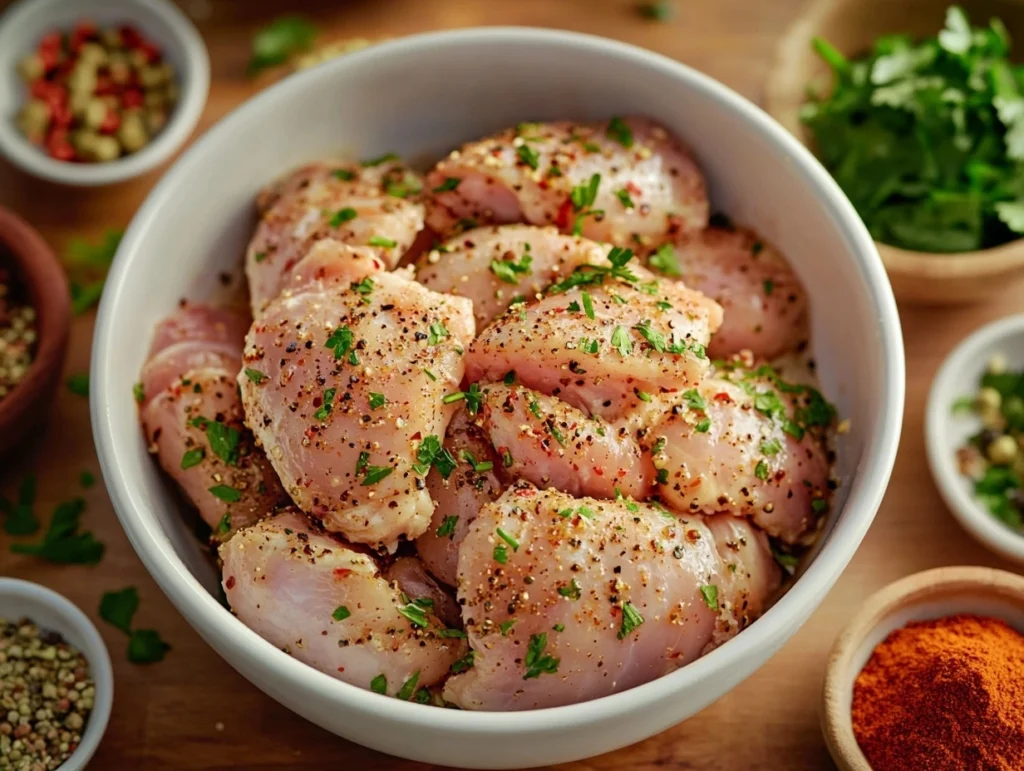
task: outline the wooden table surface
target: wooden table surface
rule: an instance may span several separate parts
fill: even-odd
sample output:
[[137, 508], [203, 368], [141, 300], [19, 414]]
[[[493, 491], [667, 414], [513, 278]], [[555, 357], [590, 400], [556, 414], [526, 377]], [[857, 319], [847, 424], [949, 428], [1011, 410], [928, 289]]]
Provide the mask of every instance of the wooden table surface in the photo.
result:
[[[9, 554], [7, 537], [0, 533], [0, 573], [37, 581], [64, 593], [97, 621], [114, 660], [117, 688], [111, 723], [92, 767], [99, 769], [335, 769], [422, 771], [429, 767], [394, 759], [336, 738], [289, 712], [247, 682], [214, 653], [173, 609], [144, 569], [125, 538], [101, 484], [84, 493], [89, 505], [83, 523], [107, 544], [107, 555], [98, 567], [55, 566]], [[967, 332], [1024, 306], [1024, 287], [1019, 286], [984, 305], [954, 310], [901, 309], [907, 356], [907, 405], [899, 456], [888, 493], [872, 529], [849, 568], [805, 626], [767, 665], [729, 694], [686, 723], [631, 748], [559, 768], [565, 771], [612, 769], [817, 769], [833, 767], [819, 731], [818, 698], [828, 649], [845, 621], [870, 593], [900, 576], [941, 565], [968, 564], [1013, 568], [975, 544], [948, 515], [929, 477], [923, 443], [923, 410], [929, 384], [942, 358]], [[658, 24], [642, 19], [631, 0], [433, 0], [371, 0], [315, 4], [291, 1], [286, 8], [306, 12], [330, 38], [379, 37], [452, 27], [513, 24], [566, 28], [618, 38], [661, 52], [703, 70], [757, 102], [776, 42], [799, 11], [801, 0], [685, 0], [672, 23]], [[115, 188], [92, 191], [63, 190], [24, 177], [0, 161], [0, 201], [36, 225], [55, 249], [62, 250], [71, 236], [96, 236], [108, 227], [123, 228], [161, 172]], [[38, 511], [47, 516], [56, 502], [81, 493], [77, 479], [84, 468], [98, 473], [86, 401], [62, 388], [49, 425], [29, 452], [0, 468], [0, 488], [10, 492], [30, 468], [39, 478]], [[269, 0], [241, 2], [185, 0], [181, 4], [197, 22], [211, 52], [213, 85], [199, 132], [205, 129], [262, 86], [244, 77], [251, 35], [284, 7]], [[99, 621], [96, 611], [102, 592], [137, 585], [142, 599], [137, 624], [158, 629], [174, 648], [163, 663], [138, 667], [125, 661], [125, 636]], [[87, 371], [94, 314], [75, 319], [66, 366], [67, 373]]]

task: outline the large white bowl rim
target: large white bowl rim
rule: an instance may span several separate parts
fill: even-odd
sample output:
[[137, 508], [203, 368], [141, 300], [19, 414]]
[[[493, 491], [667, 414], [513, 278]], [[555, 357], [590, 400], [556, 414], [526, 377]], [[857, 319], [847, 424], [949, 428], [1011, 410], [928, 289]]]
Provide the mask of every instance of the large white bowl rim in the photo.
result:
[[[331, 698], [395, 727], [405, 724], [419, 728], [512, 735], [533, 729], [562, 730], [633, 710], [637, 704], [661, 700], [739, 664], [751, 647], [775, 647], [794, 633], [833, 585], [851, 559], [871, 523], [884, 494], [895, 458], [902, 420], [905, 373], [900, 323], [891, 289], [874, 244], [849, 201], [815, 158], [795, 139], [752, 103], [705, 75], [668, 58], [633, 46], [585, 34], [528, 28], [498, 27], [427, 33], [383, 43], [292, 76], [248, 101], [207, 132], [168, 172], [147, 199], [128, 228], [109, 276], [98, 317], [92, 364], [92, 418], [99, 456], [112, 500], [125, 531], [151, 574], [180, 610], [204, 637], [237, 658], [238, 669], [272, 669], [297, 687], [317, 692], [332, 691]], [[822, 191], [821, 203], [852, 251], [862, 256], [856, 269], [868, 287], [879, 321], [878, 356], [882, 364], [882, 390], [873, 424], [862, 428], [869, 437], [841, 518], [799, 580], [764, 616], [734, 639], [675, 672], [625, 692], [569, 706], [513, 713], [445, 710], [386, 698], [338, 681], [288, 656], [235, 619], [204, 589], [177, 555], [160, 550], [162, 538], [157, 521], [140, 513], [144, 508], [132, 481], [123, 474], [120, 460], [137, 449], [117, 444], [108, 401], [124, 395], [114, 389], [118, 379], [105, 354], [116, 324], [126, 280], [148, 229], [166, 207], [175, 205], [173, 194], [198, 169], [204, 147], [223, 141], [237, 128], [268, 108], [282, 90], [301, 86], [301, 79], [323, 77], [326, 71], [343, 78], [343, 70], [357, 61], [366, 67], [399, 51], [406, 54], [442, 46], [513, 44], [565, 46], [567, 56], [574, 50], [605, 53], [681, 79], [693, 90], [706, 93], [761, 132], [813, 187]], [[650, 733], [669, 727], [667, 723], [653, 726]]]

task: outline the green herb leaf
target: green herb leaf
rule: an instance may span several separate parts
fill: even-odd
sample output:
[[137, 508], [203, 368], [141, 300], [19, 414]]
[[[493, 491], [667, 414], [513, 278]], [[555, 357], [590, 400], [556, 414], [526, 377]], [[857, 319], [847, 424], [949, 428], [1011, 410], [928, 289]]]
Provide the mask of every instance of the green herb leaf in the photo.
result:
[[417, 670], [401, 687], [396, 697], [398, 699], [407, 701], [411, 699], [417, 687], [421, 671]]
[[342, 621], [350, 617], [351, 613], [346, 606], [342, 605], [337, 607], [332, 614], [332, 618], [337, 621]]
[[557, 593], [561, 596], [574, 601], [581, 599], [581, 587], [577, 580], [573, 578], [568, 585], [558, 587]]
[[96, 479], [95, 475], [90, 470], [84, 470], [80, 473], [79, 480], [80, 485], [84, 489], [88, 489], [95, 485]]
[[302, 17], [290, 15], [281, 17], [259, 31], [253, 39], [251, 49], [251, 58], [248, 68], [249, 74], [252, 75], [268, 67], [284, 63], [295, 54], [311, 49], [317, 34], [316, 28]]
[[503, 544], [499, 544], [494, 547], [492, 554], [494, 561], [502, 565], [507, 564], [508, 558], [508, 554], [506, 546]]
[[435, 531], [436, 535], [441, 538], [446, 537], [453, 539], [459, 519], [459, 515], [450, 515], [443, 518], [442, 523]]
[[448, 177], [442, 182], [443, 183], [432, 189], [434, 193], [446, 192], [456, 190], [462, 179], [454, 177]]
[[395, 469], [390, 466], [366, 466], [366, 472], [361, 482], [361, 486], [370, 486], [382, 480], [391, 474]]
[[496, 260], [492, 260], [490, 264], [490, 269], [502, 282], [514, 285], [518, 284], [520, 280], [520, 276], [527, 275], [531, 275], [532, 257], [528, 254], [524, 254], [518, 260], [512, 259]]
[[171, 651], [171, 646], [162, 639], [156, 630], [144, 629], [137, 629], [132, 631], [129, 641], [127, 658], [130, 662], [140, 664], [155, 663], [163, 660], [167, 652]]
[[714, 611], [719, 611], [718, 594], [718, 588], [714, 585], [702, 585], [700, 589], [701, 594], [708, 608]]
[[13, 503], [4, 497], [0, 495], [0, 512], [4, 517], [4, 531], [10, 535], [16, 536], [33, 534], [38, 531], [41, 525], [34, 512], [34, 508], [36, 493], [36, 478], [34, 474], [28, 474], [23, 479], [19, 487], [17, 502]]
[[127, 634], [131, 634], [132, 619], [139, 605], [139, 599], [137, 590], [133, 585], [117, 592], [107, 592], [103, 594], [99, 608], [99, 615], [104, 621]]
[[370, 686], [370, 690], [375, 693], [382, 695], [386, 695], [387, 689], [387, 677], [383, 674], [379, 674], [371, 680]]
[[613, 331], [611, 341], [612, 346], [618, 351], [621, 356], [625, 357], [630, 355], [633, 349], [633, 345], [628, 332], [623, 326], [616, 326]]
[[338, 210], [332, 214], [328, 220], [328, 225], [333, 228], [337, 228], [345, 223], [355, 219], [358, 215], [355, 209], [350, 207], [346, 207]]
[[428, 620], [424, 609], [419, 605], [413, 602], [411, 602], [406, 605], [398, 608], [398, 612], [408, 619], [414, 627], [425, 628], [428, 626]]
[[188, 450], [183, 454], [180, 466], [181, 470], [187, 470], [201, 463], [205, 456], [205, 450], [201, 447], [195, 447]]
[[368, 401], [371, 409], [375, 410], [387, 405], [387, 400], [384, 394], [375, 392], [370, 392]]
[[674, 277], [679, 277], [683, 275], [683, 272], [672, 244], [663, 244], [649, 259], [649, 264], [656, 269], [665, 274]]
[[209, 492], [222, 501], [226, 503], [233, 503], [238, 502], [241, 498], [241, 492], [236, 488], [223, 484], [219, 484], [209, 488]]
[[644, 618], [631, 603], [626, 602], [621, 606], [622, 616], [620, 627], [616, 637], [620, 640], [623, 640], [644, 623]]
[[105, 549], [104, 544], [96, 540], [91, 532], [78, 532], [80, 519], [86, 505], [84, 499], [77, 497], [57, 505], [42, 541], [37, 544], [16, 543], [11, 545], [11, 551], [15, 553], [36, 556], [51, 562], [63, 564], [97, 564], [101, 559]]
[[86, 373], [77, 373], [68, 376], [66, 383], [69, 390], [74, 394], [78, 396], [85, 397], [89, 397], [89, 375]]
[[625, 148], [630, 148], [634, 145], [634, 140], [632, 132], [628, 124], [619, 117], [612, 117], [606, 131], [606, 136], [615, 140]]
[[537, 170], [539, 165], [539, 154], [534, 149], [524, 142], [524, 143], [518, 146], [516, 152], [519, 161], [525, 164], [534, 170]]
[[396, 247], [398, 242], [392, 239], [376, 235], [374, 235], [369, 238], [368, 243], [371, 246], [386, 248], [392, 248]]
[[262, 372], [252, 368], [244, 368], [244, 373], [249, 381], [259, 386], [268, 377]]
[[539, 678], [541, 674], [556, 674], [561, 660], [545, 654], [547, 643], [547, 633], [533, 634], [528, 644], [524, 663], [526, 671], [523, 677], [524, 680]]

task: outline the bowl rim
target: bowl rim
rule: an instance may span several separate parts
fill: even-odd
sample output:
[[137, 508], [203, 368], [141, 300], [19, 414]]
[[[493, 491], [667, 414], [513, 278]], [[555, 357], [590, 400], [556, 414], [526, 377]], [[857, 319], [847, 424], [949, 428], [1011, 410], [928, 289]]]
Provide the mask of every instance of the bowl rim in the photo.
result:
[[954, 463], [954, 456], [943, 442], [946, 427], [951, 419], [951, 403], [945, 401], [963, 381], [967, 361], [973, 353], [1013, 334], [1024, 334], [1024, 314], [1015, 314], [985, 325], [971, 333], [951, 351], [941, 365], [932, 383], [927, 400], [925, 424], [925, 441], [929, 467], [941, 497], [955, 518], [968, 533], [993, 552], [1024, 564], [1024, 534], [1016, 534], [993, 516], [959, 484], [962, 476]]
[[[97, 628], [81, 609], [64, 596], [38, 583], [12, 577], [0, 577], [0, 601], [4, 597], [20, 597], [55, 610], [86, 640], [86, 646], [92, 650], [89, 654], [82, 650], [88, 661], [92, 678], [96, 688], [96, 697], [80, 744], [59, 768], [69, 771], [84, 769], [98, 747], [104, 735], [111, 715], [115, 683], [109, 652]], [[53, 631], [64, 633], [60, 628]]]
[[[190, 622], [240, 658], [242, 667], [273, 671], [301, 690], [328, 693], [333, 701], [389, 723], [415, 724], [419, 728], [508, 734], [541, 728], [558, 731], [631, 710], [637, 701], [656, 702], [745, 660], [749, 647], [789, 638], [808, 617], [799, 608], [816, 608], [856, 551], [880, 504], [895, 458], [902, 422], [905, 382], [902, 337], [894, 297], [874, 244], [846, 197], [811, 153], [755, 105], [716, 80], [669, 58], [626, 43], [581, 33], [515, 26], [435, 31], [387, 41], [292, 75], [243, 103], [203, 135], [161, 179], [130, 223], [110, 272], [98, 315], [92, 359], [93, 388], [91, 406], [94, 435], [104, 477], [123, 528], [149, 572]], [[828, 536], [821, 552], [791, 589], [763, 616], [740, 635], [687, 666], [638, 687], [598, 699], [565, 706], [518, 712], [478, 712], [440, 709], [389, 699], [337, 680], [285, 654], [245, 626], [205, 590], [177, 556], [160, 550], [160, 525], [145, 520], [137, 513], [146, 509], [133, 481], [124, 477], [118, 456], [129, 451], [114, 441], [107, 405], [121, 394], [113, 389], [116, 376], [106, 360], [106, 350], [117, 323], [115, 313], [146, 230], [179, 186], [199, 168], [207, 149], [268, 102], [311, 79], [342, 76], [352, 62], [364, 62], [446, 46], [502, 44], [551, 45], [629, 60], [647, 69], [660, 71], [726, 105], [741, 120], [754, 124], [823, 196], [822, 202], [854, 251], [862, 257], [856, 261], [879, 319], [879, 351], [883, 362], [883, 386], [871, 441], [864, 449], [864, 459], [844, 510], [851, 512]]]
[[[199, 120], [204, 109], [210, 81], [210, 65], [207, 51], [199, 32], [184, 13], [167, 0], [106, 0], [110, 5], [123, 8], [128, 14], [132, 7], [142, 6], [151, 11], [172, 37], [181, 44], [184, 55], [181, 70], [178, 74], [181, 86], [179, 100], [162, 130], [141, 150], [113, 161], [98, 163], [71, 163], [51, 158], [23, 137], [11, 120], [0, 120], [0, 153], [25, 172], [51, 182], [80, 187], [108, 185], [140, 176], [165, 161], [186, 142]], [[17, 25], [29, 12], [45, 14], [49, 9], [68, 6], [65, 0], [19, 0], [0, 15], [0, 30]]]
[[59, 377], [64, 352], [70, 330], [70, 297], [66, 275], [55, 255], [43, 238], [29, 223], [5, 207], [0, 207], [0, 245], [11, 256], [16, 280], [20, 280], [29, 294], [37, 315], [38, 340], [35, 354], [23, 380], [15, 386], [7, 396], [0, 400], [0, 429], [21, 418], [34, 399], [46, 391], [45, 383], [49, 377]]
[[[777, 41], [767, 74], [764, 89], [764, 109], [813, 153], [809, 144], [804, 141], [806, 135], [799, 117], [800, 106], [805, 102], [804, 96], [807, 83], [801, 82], [799, 87], [792, 76], [795, 56], [807, 49], [823, 19], [841, 4], [843, 0], [811, 0]], [[900, 274], [947, 280], [970, 277], [989, 277], [1011, 272], [1024, 267], [1024, 236], [996, 246], [967, 252], [943, 253], [909, 250], [879, 241], [876, 244], [886, 266]]]
[[924, 604], [939, 596], [972, 592], [978, 596], [995, 595], [1013, 598], [1024, 608], [1024, 577], [1004, 570], [979, 566], [954, 566], [933, 568], [903, 577], [883, 587], [870, 596], [841, 630], [830, 650], [821, 692], [821, 728], [830, 753], [842, 771], [871, 771], [871, 767], [855, 739], [852, 724], [852, 704], [843, 699], [846, 684], [851, 676], [852, 659], [862, 642], [884, 623], [891, 614], [900, 609]]

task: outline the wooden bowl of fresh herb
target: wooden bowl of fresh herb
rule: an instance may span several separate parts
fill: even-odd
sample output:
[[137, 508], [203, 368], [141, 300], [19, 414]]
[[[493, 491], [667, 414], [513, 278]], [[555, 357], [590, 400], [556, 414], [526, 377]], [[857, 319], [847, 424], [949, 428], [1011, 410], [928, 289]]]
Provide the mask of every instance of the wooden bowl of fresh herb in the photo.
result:
[[766, 110], [814, 151], [858, 210], [875, 239], [898, 300], [922, 304], [951, 304], [983, 300], [1024, 274], [1024, 74], [1024, 31], [1024, 3], [1011, 0], [980, 0], [951, 8], [947, 0], [818, 0], [811, 4], [781, 41], [766, 88]]
[[13, 449], [37, 427], [48, 413], [61, 370], [70, 327], [70, 299], [67, 281], [60, 263], [40, 235], [24, 221], [9, 211], [0, 207], [0, 392], [0, 456]]

